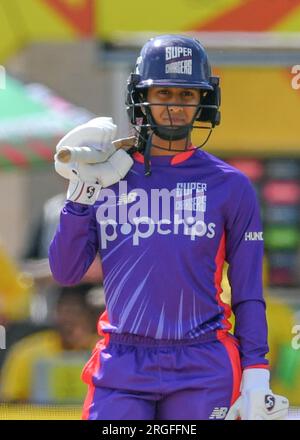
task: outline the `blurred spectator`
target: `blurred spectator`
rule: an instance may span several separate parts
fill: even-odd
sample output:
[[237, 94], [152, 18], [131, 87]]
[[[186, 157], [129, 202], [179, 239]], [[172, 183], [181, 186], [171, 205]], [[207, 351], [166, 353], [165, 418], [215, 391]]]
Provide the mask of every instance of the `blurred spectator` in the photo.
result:
[[[64, 192], [56, 195], [47, 200], [44, 204], [41, 216], [36, 224], [32, 229], [27, 242], [25, 245], [25, 252], [23, 256], [24, 260], [37, 260], [37, 262], [44, 259], [48, 259], [48, 249], [57, 227], [62, 209], [65, 203], [66, 197], [66, 193]], [[93, 283], [102, 282], [103, 276], [101, 262], [98, 254], [82, 280], [85, 283]]]
[[86, 392], [86, 386], [80, 382], [80, 372], [98, 338], [96, 331], [96, 324], [99, 314], [104, 311], [103, 291], [98, 288], [91, 289], [91, 286], [81, 285], [70, 288], [62, 288], [56, 305], [55, 316], [56, 328], [42, 331], [26, 337], [14, 344], [8, 353], [0, 375], [0, 400], [14, 402], [27, 401], [43, 403], [73, 403], [82, 401]]
[[31, 277], [19, 270], [16, 265], [8, 255], [0, 243], [0, 265], [1, 269], [0, 278], [0, 324], [5, 324], [12, 320], [22, 320], [28, 318], [30, 301], [32, 295], [33, 283]]
[[[291, 345], [292, 336], [292, 329], [296, 322], [296, 314], [294, 310], [286, 304], [283, 300], [272, 297], [269, 293], [268, 288], [268, 275], [267, 264], [265, 260], [264, 264], [263, 283], [265, 287], [264, 297], [265, 297], [267, 309], [268, 335], [269, 352], [267, 356], [270, 362], [271, 376], [271, 388], [274, 388], [278, 394], [286, 396], [289, 400], [291, 405], [300, 406], [300, 350], [293, 349]], [[222, 299], [225, 303], [231, 304], [231, 288], [227, 276], [227, 266], [224, 269], [222, 285], [223, 290]], [[234, 314], [229, 319], [234, 328]]]
[[64, 193], [56, 195], [45, 202], [39, 219], [37, 223], [33, 228], [27, 242], [24, 258], [27, 259], [40, 259], [47, 258], [49, 245], [55, 233], [61, 211], [64, 205], [66, 197]]
[[287, 396], [292, 406], [300, 406], [300, 349], [296, 350], [293, 348], [291, 343], [293, 338], [292, 329], [295, 324], [297, 324], [295, 311], [285, 304], [282, 300], [278, 300], [267, 295], [267, 316], [269, 327], [269, 343], [270, 349], [269, 358], [272, 371], [272, 380], [271, 385], [279, 394]]

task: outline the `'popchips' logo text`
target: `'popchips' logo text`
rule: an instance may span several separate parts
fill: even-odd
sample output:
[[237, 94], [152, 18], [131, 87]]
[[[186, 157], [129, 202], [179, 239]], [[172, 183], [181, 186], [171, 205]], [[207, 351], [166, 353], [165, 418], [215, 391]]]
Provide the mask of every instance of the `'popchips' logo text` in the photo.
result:
[[132, 242], [133, 246], [138, 246], [141, 240], [151, 237], [155, 233], [159, 235], [167, 235], [171, 234], [176, 235], [180, 234], [187, 235], [194, 241], [196, 237], [202, 237], [213, 238], [215, 235], [215, 229], [216, 225], [212, 223], [207, 224], [203, 221], [199, 221], [193, 222], [193, 218], [182, 219], [175, 215], [173, 223], [168, 219], [161, 219], [159, 222], [155, 223], [152, 218], [144, 217], [134, 218], [132, 223], [127, 223], [120, 226], [113, 220], [100, 221], [101, 235], [101, 248], [106, 250], [108, 242], [112, 242], [118, 238], [118, 229], [122, 235], [127, 235], [132, 234]]
[[120, 234], [124, 236], [131, 236], [133, 246], [138, 246], [141, 240], [146, 239], [154, 234], [163, 235], [184, 235], [189, 236], [191, 240], [201, 237], [214, 238], [216, 224], [210, 222], [206, 222], [204, 218], [206, 207], [206, 184], [198, 183], [178, 183], [176, 188], [170, 191], [166, 189], [152, 189], [149, 193], [142, 189], [136, 188], [128, 193], [127, 188], [127, 181], [120, 181], [118, 195], [117, 197], [114, 190], [107, 188], [100, 192], [100, 205], [97, 210], [96, 216], [101, 230], [101, 248], [106, 249], [109, 242], [116, 240]]

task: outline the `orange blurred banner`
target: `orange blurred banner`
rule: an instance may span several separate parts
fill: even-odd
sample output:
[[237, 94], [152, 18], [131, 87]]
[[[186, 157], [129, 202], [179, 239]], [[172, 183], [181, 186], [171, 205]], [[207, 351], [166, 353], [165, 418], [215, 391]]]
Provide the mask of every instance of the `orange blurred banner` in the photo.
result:
[[25, 0], [10, 0], [0, 2], [0, 18], [1, 28], [0, 51], [0, 62], [31, 42], [56, 40], [63, 41], [89, 37], [95, 37], [110, 41], [121, 33], [149, 32], [156, 33], [198, 31], [229, 31], [260, 32], [267, 31], [300, 32], [300, 0], [200, 0], [151, 0], [146, 11], [140, 0]]

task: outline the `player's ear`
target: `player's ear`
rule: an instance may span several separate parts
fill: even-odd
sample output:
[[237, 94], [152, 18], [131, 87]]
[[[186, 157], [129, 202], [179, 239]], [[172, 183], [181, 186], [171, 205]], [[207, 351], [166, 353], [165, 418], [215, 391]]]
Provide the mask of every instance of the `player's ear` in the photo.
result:
[[[146, 102], [147, 100], [148, 89], [146, 89], [139, 92], [140, 100], [142, 102]], [[144, 106], [141, 106], [140, 108], [142, 113], [146, 116], [146, 112]]]
[[139, 94], [141, 102], [147, 101], [148, 91], [148, 89], [145, 89], [141, 91], [140, 90]]
[[200, 102], [204, 99], [207, 94], [207, 91], [205, 90], [200, 90]]

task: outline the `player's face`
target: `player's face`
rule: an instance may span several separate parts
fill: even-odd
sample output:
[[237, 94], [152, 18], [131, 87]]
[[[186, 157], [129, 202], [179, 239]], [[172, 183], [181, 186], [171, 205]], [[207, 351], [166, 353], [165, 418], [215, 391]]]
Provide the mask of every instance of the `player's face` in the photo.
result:
[[[151, 106], [151, 111], [155, 122], [159, 125], [173, 125], [177, 126], [186, 125], [192, 121], [196, 111], [196, 107], [200, 101], [200, 90], [197, 89], [164, 87], [152, 87], [148, 89], [147, 100], [150, 104], [159, 104]], [[169, 104], [167, 108], [166, 104]]]

